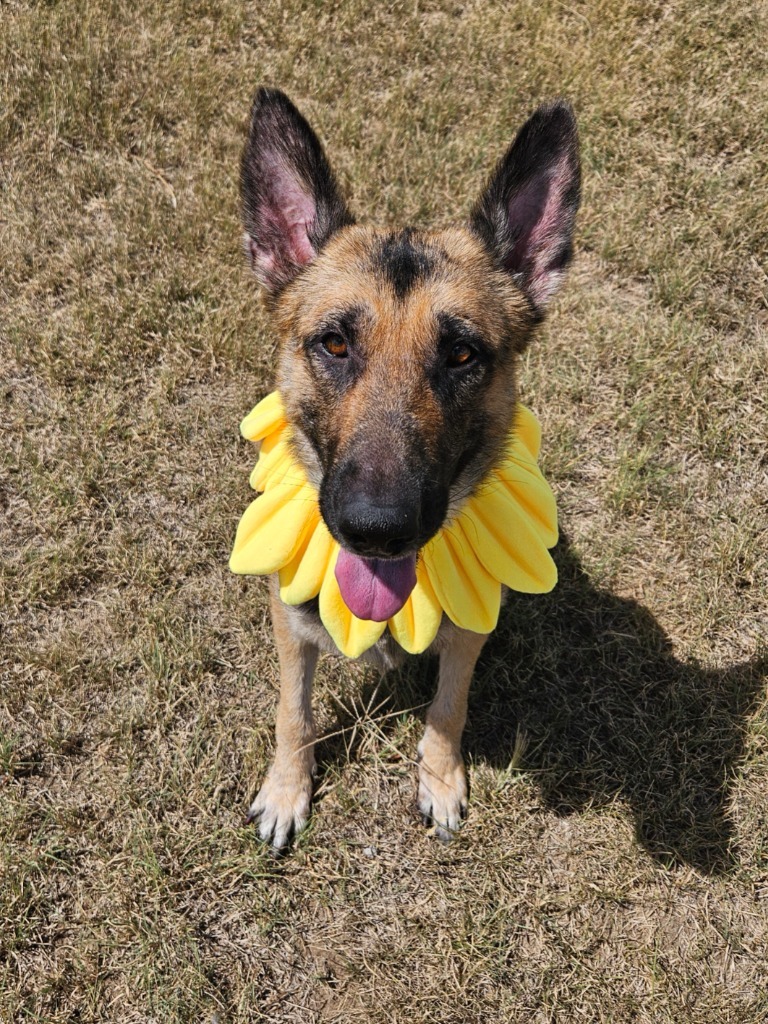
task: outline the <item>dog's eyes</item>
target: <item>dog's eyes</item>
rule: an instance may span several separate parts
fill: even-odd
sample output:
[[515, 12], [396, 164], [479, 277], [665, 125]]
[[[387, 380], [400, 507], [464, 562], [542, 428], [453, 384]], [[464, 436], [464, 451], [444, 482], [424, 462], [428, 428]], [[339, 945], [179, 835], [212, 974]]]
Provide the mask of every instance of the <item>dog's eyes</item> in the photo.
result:
[[320, 343], [323, 349], [331, 356], [338, 358], [346, 358], [349, 354], [349, 348], [347, 342], [340, 336], [336, 334], [327, 334], [321, 339]]
[[457, 368], [470, 365], [476, 360], [478, 353], [472, 346], [464, 343], [458, 343], [453, 346], [448, 356], [447, 365], [451, 368]]

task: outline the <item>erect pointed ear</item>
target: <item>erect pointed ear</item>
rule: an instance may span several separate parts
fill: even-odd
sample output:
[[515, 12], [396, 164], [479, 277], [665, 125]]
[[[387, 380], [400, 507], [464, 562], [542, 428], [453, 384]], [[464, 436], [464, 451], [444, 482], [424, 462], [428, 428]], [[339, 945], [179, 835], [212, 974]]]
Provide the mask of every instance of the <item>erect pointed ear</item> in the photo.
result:
[[261, 88], [255, 96], [251, 113], [249, 137], [242, 156], [240, 186], [246, 250], [256, 276], [270, 292], [276, 293], [291, 281], [302, 268], [312, 261], [335, 230], [354, 221], [346, 207], [320, 143], [305, 119], [285, 95], [277, 90]]
[[541, 314], [558, 286], [572, 254], [572, 235], [574, 222], [580, 199], [580, 174], [577, 127], [572, 108], [567, 102], [561, 100], [539, 107], [522, 128], [494, 172], [471, 214], [471, 226], [494, 256], [498, 264], [512, 275]]

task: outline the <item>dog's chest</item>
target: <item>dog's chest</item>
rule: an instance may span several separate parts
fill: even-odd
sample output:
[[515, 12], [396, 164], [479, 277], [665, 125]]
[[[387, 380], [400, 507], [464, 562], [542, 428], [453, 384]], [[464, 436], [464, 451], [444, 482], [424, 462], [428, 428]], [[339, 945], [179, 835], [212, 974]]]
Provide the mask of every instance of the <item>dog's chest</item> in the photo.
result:
[[[286, 606], [291, 629], [295, 636], [318, 647], [321, 651], [343, 658], [322, 622], [320, 617], [317, 598], [304, 604], [294, 607]], [[360, 660], [373, 665], [383, 672], [396, 668], [403, 664], [407, 655], [387, 630], [379, 640], [362, 655]]]
[[[343, 658], [322, 622], [319, 613], [318, 598], [299, 606], [285, 606], [291, 630], [297, 638], [315, 645], [322, 651]], [[408, 656], [389, 632], [385, 631], [379, 640], [361, 656], [359, 660], [372, 665], [384, 672], [400, 667]], [[463, 632], [444, 615], [435, 639], [425, 653], [430, 654], [437, 654], [459, 633]], [[509, 593], [507, 587], [502, 587], [502, 605]]]

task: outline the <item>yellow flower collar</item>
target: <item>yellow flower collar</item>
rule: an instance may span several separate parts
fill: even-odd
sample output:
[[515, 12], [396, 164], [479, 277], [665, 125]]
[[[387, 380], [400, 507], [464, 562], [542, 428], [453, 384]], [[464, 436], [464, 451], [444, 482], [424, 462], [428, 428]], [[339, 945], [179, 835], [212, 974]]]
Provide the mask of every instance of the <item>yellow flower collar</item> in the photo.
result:
[[344, 604], [335, 573], [339, 547], [320, 515], [317, 493], [290, 449], [290, 428], [277, 390], [263, 399], [240, 424], [243, 437], [262, 443], [258, 459], [249, 484], [260, 493], [241, 517], [229, 565], [233, 573], [255, 575], [279, 574], [280, 597], [287, 605], [299, 605], [319, 596], [320, 619], [342, 654], [357, 658], [379, 639], [387, 627], [397, 642], [409, 653], [423, 652], [434, 641], [444, 612], [457, 626], [486, 635], [496, 627], [501, 601], [501, 585], [526, 593], [545, 593], [554, 587], [558, 573], [548, 550], [557, 543], [557, 512], [552, 492], [537, 466], [541, 430], [535, 415], [519, 404], [501, 463], [492, 471], [452, 521], [441, 528], [419, 553], [416, 569], [417, 583], [402, 609], [385, 623], [358, 619]]

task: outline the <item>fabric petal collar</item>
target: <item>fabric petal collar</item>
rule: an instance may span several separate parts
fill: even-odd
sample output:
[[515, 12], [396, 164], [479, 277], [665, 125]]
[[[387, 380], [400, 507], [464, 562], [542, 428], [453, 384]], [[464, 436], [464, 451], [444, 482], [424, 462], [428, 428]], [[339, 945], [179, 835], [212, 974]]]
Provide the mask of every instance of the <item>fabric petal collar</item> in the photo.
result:
[[249, 484], [260, 493], [240, 518], [229, 566], [234, 573], [250, 575], [279, 574], [280, 597], [287, 605], [299, 605], [318, 597], [320, 618], [339, 650], [352, 659], [360, 656], [388, 630], [400, 646], [413, 655], [429, 648], [437, 633], [444, 613], [459, 627], [485, 635], [496, 627], [501, 603], [501, 585], [526, 593], [550, 592], [557, 580], [557, 570], [549, 552], [558, 539], [555, 499], [537, 464], [541, 431], [535, 415], [519, 403], [502, 459], [455, 516], [420, 551], [416, 567], [417, 583], [403, 608], [385, 623], [358, 619], [344, 604], [334, 572], [339, 548], [320, 515], [317, 493], [290, 448], [291, 431], [277, 390], [263, 399], [241, 423], [243, 437], [261, 444], [258, 460]]

